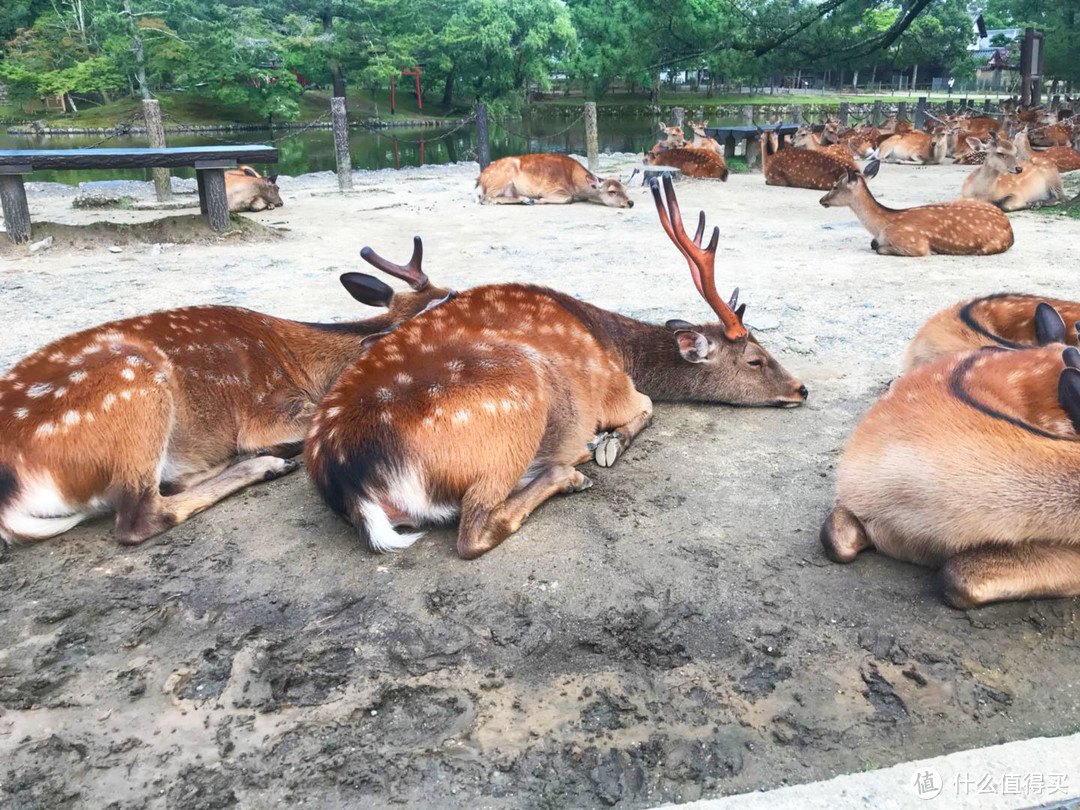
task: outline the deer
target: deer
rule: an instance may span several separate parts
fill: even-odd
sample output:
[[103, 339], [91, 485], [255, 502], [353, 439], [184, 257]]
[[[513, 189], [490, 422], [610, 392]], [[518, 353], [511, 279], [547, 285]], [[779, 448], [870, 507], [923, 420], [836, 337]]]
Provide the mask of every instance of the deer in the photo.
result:
[[358, 355], [402, 322], [453, 294], [432, 284], [420, 268], [422, 245], [418, 237], [409, 266], [393, 266], [369, 254], [361, 256], [382, 270], [409, 283], [412, 292], [396, 293], [386, 284], [363, 273], [344, 273], [339, 281], [361, 303], [387, 308], [387, 313], [348, 323], [303, 323], [231, 306], [197, 306], [162, 311], [106, 323], [56, 340], [16, 364], [0, 380], [0, 536], [5, 544], [43, 540], [66, 532], [91, 516], [115, 510], [115, 535], [121, 544], [136, 545], [182, 522], [247, 486], [292, 472], [317, 401]]
[[876, 175], [880, 164], [875, 159], [861, 172], [849, 169], [819, 201], [823, 207], [849, 206], [864, 227], [872, 234], [871, 249], [881, 255], [912, 256], [926, 256], [932, 253], [951, 255], [990, 255], [1004, 252], [1012, 246], [1014, 240], [1012, 228], [1007, 216], [997, 207], [983, 201], [964, 199], [897, 210], [883, 206], [874, 198], [865, 180]]
[[689, 177], [717, 179], [726, 182], [729, 174], [729, 170], [723, 157], [710, 149], [702, 149], [690, 147], [665, 149], [658, 153], [644, 152], [643, 165], [670, 166], [678, 169], [684, 175]]
[[1080, 513], [1074, 483], [1080, 473], [1080, 351], [1059, 343], [1042, 347], [1008, 350], [997, 347], [943, 356], [900, 377], [869, 411], [849, 439], [837, 467], [835, 505], [821, 527], [820, 538], [827, 556], [837, 563], [850, 563], [869, 547], [896, 559], [937, 568], [945, 603], [957, 609], [970, 609], [998, 601], [1080, 595]]
[[815, 189], [825, 191], [832, 189], [838, 178], [845, 176], [849, 168], [848, 164], [828, 153], [797, 148], [776, 149], [776, 143], [770, 132], [770, 137], [761, 137], [760, 142], [762, 169], [767, 185]]
[[998, 293], [962, 301], [933, 315], [920, 329], [907, 348], [903, 363], [904, 373], [951, 353], [975, 351], [987, 346], [1011, 349], [1029, 348], [1057, 343], [1077, 345], [1077, 323], [1080, 319], [1080, 302], [1016, 293]]
[[668, 126], [661, 122], [659, 122], [659, 130], [665, 134], [665, 139], [656, 145], [662, 149], [679, 148], [687, 146], [687, 141], [685, 137], [684, 130], [681, 126]]
[[716, 291], [715, 265], [719, 228], [702, 248], [705, 219], [702, 212], [694, 239], [686, 233], [670, 178], [664, 178], [665, 203], [654, 177], [650, 183], [661, 225], [691, 269], [692, 282], [721, 321], [697, 326], [681, 319], [654, 326], [604, 310], [552, 289], [526, 284], [478, 286], [396, 328], [344, 373], [319, 405], [305, 443], [305, 464], [326, 505], [356, 527], [371, 551], [383, 552], [410, 547], [424, 532], [398, 532], [403, 527], [421, 528], [459, 518], [456, 550], [463, 559], [473, 559], [500, 545], [542, 503], [555, 494], [582, 491], [593, 482], [575, 467], [591, 459], [601, 467], [611, 467], [650, 422], [655, 400], [797, 407], [807, 399], [807, 389], [766, 352], [744, 325], [736, 294], [727, 303]]
[[250, 166], [242, 165], [224, 172], [225, 184], [229, 212], [270, 210], [284, 205], [276, 182], [278, 175], [263, 176]]
[[1017, 160], [1016, 147], [1012, 142], [1000, 137], [993, 130], [990, 140], [985, 144], [971, 137], [967, 140], [972, 149], [985, 149], [986, 157], [982, 166], [966, 178], [962, 192], [964, 197], [987, 201], [1008, 212], [1036, 206], [1045, 202], [1056, 202], [1064, 198], [1064, 190], [1060, 175], [1055, 167], [1028, 161], [1021, 162]]
[[948, 129], [942, 128], [932, 135], [916, 130], [894, 135], [882, 141], [878, 148], [881, 161], [892, 163], [908, 163], [918, 165], [940, 164], [946, 156], [948, 141]]
[[1060, 173], [1065, 173], [1080, 170], [1080, 152], [1070, 146], [1053, 146], [1045, 150], [1035, 151], [1031, 146], [1026, 127], [1014, 134], [1012, 139], [1017, 151], [1017, 157], [1021, 160], [1029, 160], [1037, 165], [1047, 166], [1051, 165]]
[[691, 145], [697, 149], [706, 149], [710, 150], [723, 159], [724, 155], [724, 148], [719, 142], [712, 138], [707, 136], [706, 131], [707, 121], [703, 120], [699, 122], [689, 122], [694, 138]]
[[474, 199], [482, 204], [569, 204], [575, 202], [591, 202], [614, 208], [632, 208], [634, 204], [629, 198], [623, 184], [616, 178], [600, 178], [569, 156], [557, 154], [528, 154], [496, 160], [483, 170], [476, 181]]
[[797, 148], [830, 155], [834, 157], [852, 169], [859, 170], [854, 158], [852, 152], [848, 147], [838, 143], [823, 145], [808, 126], [803, 125], [797, 130], [792, 139], [792, 145]]

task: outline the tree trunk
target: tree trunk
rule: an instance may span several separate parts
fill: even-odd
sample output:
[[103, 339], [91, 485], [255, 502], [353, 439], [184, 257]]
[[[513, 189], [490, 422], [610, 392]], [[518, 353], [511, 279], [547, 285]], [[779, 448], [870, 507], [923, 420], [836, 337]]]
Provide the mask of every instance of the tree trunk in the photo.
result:
[[[332, 79], [333, 91], [332, 96], [344, 98], [346, 95], [346, 87], [345, 82], [338, 59], [331, 58], [328, 63]], [[329, 10], [324, 9], [320, 16], [323, 28], [323, 33], [329, 35], [333, 36], [333, 17]]]
[[72, 96], [70, 92], [65, 94], [67, 103], [69, 103], [73, 112], [78, 113], [78, 109]]
[[918, 64], [914, 64], [912, 70], [912, 76], [910, 89], [913, 90], [916, 88], [918, 72]]
[[442, 107], [445, 109], [449, 109], [452, 104], [453, 98], [454, 74], [452, 70], [446, 77], [444, 88], [444, 93], [442, 101]]
[[124, 12], [128, 16], [133, 38], [133, 47], [136, 63], [136, 77], [138, 81], [141, 95], [144, 100], [150, 99], [151, 95], [147, 86], [143, 47], [140, 35], [130, 8], [130, 0], [124, 0], [123, 4]]

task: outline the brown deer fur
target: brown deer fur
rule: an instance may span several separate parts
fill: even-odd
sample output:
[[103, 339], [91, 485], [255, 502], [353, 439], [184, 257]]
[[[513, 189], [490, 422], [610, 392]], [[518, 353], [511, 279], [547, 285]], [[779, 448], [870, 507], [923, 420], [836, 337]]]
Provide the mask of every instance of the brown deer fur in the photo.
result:
[[116, 321], [57, 340], [16, 364], [0, 381], [0, 536], [5, 542], [40, 540], [65, 532], [89, 516], [116, 509], [116, 537], [124, 544], [138, 543], [184, 520], [245, 486], [292, 471], [297, 465], [286, 457], [297, 453], [318, 400], [345, 367], [364, 351], [366, 342], [448, 294], [420, 276], [413, 280], [418, 291], [394, 295], [388, 286], [361, 274], [346, 274], [341, 281], [361, 300], [370, 301], [364, 283], [378, 284], [389, 312], [367, 320], [344, 324], [305, 324], [226, 306], [187, 307]]
[[950, 605], [965, 609], [996, 601], [1080, 594], [1080, 514], [1075, 485], [1080, 469], [1080, 370], [1065, 367], [1067, 358], [1080, 363], [1080, 353], [1060, 345], [1013, 351], [989, 349], [944, 357], [902, 376], [871, 409], [850, 438], [838, 465], [835, 507], [822, 526], [821, 540], [831, 560], [850, 563], [861, 550], [872, 547], [891, 557], [940, 568], [945, 598]]
[[969, 145], [974, 149], [982, 147], [986, 149], [986, 158], [981, 168], [970, 174], [963, 184], [963, 196], [993, 203], [1005, 211], [1015, 211], [1048, 201], [1055, 202], [1065, 197], [1060, 175], [1055, 167], [1043, 163], [1037, 164], [1027, 161], [1017, 161], [1015, 144], [992, 133], [991, 140], [985, 145], [975, 139], [969, 139]]
[[776, 150], [774, 140], [770, 138], [761, 138], [760, 145], [763, 173], [767, 185], [815, 189], [826, 191], [830, 190], [839, 178], [846, 176], [849, 166], [830, 154], [805, 149], [791, 148]]
[[894, 135], [881, 143], [878, 148], [880, 158], [883, 162], [896, 163], [911, 163], [920, 165], [933, 164], [940, 164], [946, 156], [948, 140], [947, 130], [943, 129], [932, 135], [917, 130]]
[[709, 149], [723, 159], [724, 153], [724, 147], [716, 140], [707, 136], [706, 131], [707, 121], [703, 120], [699, 122], [689, 122], [694, 138], [691, 145], [695, 148], [700, 149]]
[[484, 204], [565, 204], [585, 201], [598, 203], [609, 207], [630, 208], [633, 204], [620, 181], [612, 178], [604, 179], [596, 176], [575, 160], [565, 155], [553, 154], [529, 154], [496, 160], [481, 172], [477, 180], [476, 193], [478, 201]]
[[1052, 164], [1059, 173], [1063, 173], [1080, 170], [1080, 152], [1069, 146], [1054, 146], [1041, 151], [1035, 151], [1031, 146], [1026, 128], [1013, 136], [1013, 141], [1017, 151], [1017, 157], [1021, 160], [1029, 160], [1037, 164]]
[[831, 155], [850, 168], [857, 171], [858, 167], [850, 150], [847, 146], [837, 143], [833, 143], [829, 145], [823, 145], [808, 126], [801, 126], [796, 132], [792, 139], [792, 145], [796, 148], [804, 149]]
[[[986, 346], [996, 346], [1015, 349], [1034, 347], [1052, 341], [1075, 345], [1078, 339], [1076, 324], [1080, 317], [1080, 302], [1015, 293], [1001, 293], [962, 301], [933, 315], [921, 328], [907, 348], [904, 359], [905, 372], [935, 360], [946, 354], [973, 351]], [[1061, 332], [1053, 335], [1053, 317], [1049, 326], [1039, 322], [1044, 334], [1040, 336], [1036, 323], [1040, 303], [1045, 303], [1057, 313]]]
[[[872, 234], [871, 248], [881, 255], [925, 256], [931, 253], [954, 255], [986, 255], [1004, 252], [1013, 245], [1013, 232], [1007, 216], [995, 206], [981, 201], [964, 199], [903, 209], [891, 209], [880, 204], [873, 196], [862, 173], [849, 170], [820, 201], [823, 207], [846, 206], [851, 208], [865, 228]], [[877, 163], [872, 161], [866, 168], [866, 178], [876, 175]]]
[[710, 149], [701, 149], [689, 147], [662, 150], [657, 153], [645, 153], [643, 163], [650, 165], [670, 166], [679, 169], [682, 174], [689, 177], [727, 180], [729, 172], [723, 157]]
[[331, 508], [357, 525], [373, 551], [408, 547], [419, 535], [398, 535], [396, 527], [443, 522], [460, 513], [457, 549], [461, 557], [474, 558], [500, 544], [538, 506], [555, 493], [581, 491], [592, 483], [574, 467], [592, 458], [609, 467], [651, 420], [653, 399], [796, 406], [805, 400], [806, 390], [762, 349], [716, 292], [712, 274], [719, 229], [706, 249], [700, 247], [704, 218], [693, 241], [685, 234], [669, 178], [665, 180], [671, 220], [652, 181], [662, 224], [690, 264], [695, 283], [723, 322], [698, 327], [679, 320], [657, 327], [611, 313], [549, 289], [520, 284], [478, 287], [407, 323], [379, 342], [337, 381], [316, 412], [305, 447], [305, 460], [313, 481]]
[[230, 212], [271, 210], [284, 205], [276, 182], [277, 175], [263, 177], [250, 166], [240, 166], [236, 169], [224, 171], [224, 175], [228, 207]]

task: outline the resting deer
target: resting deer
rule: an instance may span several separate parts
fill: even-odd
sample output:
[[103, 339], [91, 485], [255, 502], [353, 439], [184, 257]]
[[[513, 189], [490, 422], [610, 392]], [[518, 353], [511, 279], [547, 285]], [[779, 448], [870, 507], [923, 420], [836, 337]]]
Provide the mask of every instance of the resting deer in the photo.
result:
[[240, 166], [236, 169], [224, 171], [224, 175], [228, 207], [230, 212], [271, 210], [284, 205], [276, 182], [278, 175], [263, 177], [256, 170], [249, 166]]
[[660, 121], [659, 125], [660, 131], [664, 133], [665, 139], [656, 145], [663, 149], [680, 148], [686, 146], [687, 142], [685, 137], [683, 128], [680, 126], [673, 126], [669, 127]]
[[872, 235], [871, 249], [882, 255], [926, 256], [932, 253], [952, 255], [987, 255], [1005, 252], [1013, 243], [1013, 233], [1007, 216], [995, 206], [981, 201], [964, 199], [897, 210], [882, 206], [869, 190], [865, 179], [875, 177], [879, 167], [878, 161], [871, 161], [863, 172], [849, 170], [820, 201], [823, 207], [848, 206], [852, 209], [861, 223]]
[[985, 144], [973, 138], [967, 140], [973, 149], [985, 148], [986, 156], [983, 165], [966, 179], [963, 185], [963, 196], [993, 203], [1005, 211], [1016, 211], [1045, 202], [1057, 202], [1065, 196], [1061, 177], [1055, 167], [1029, 162], [1018, 162], [1015, 144], [992, 133], [990, 141]]
[[112, 322], [55, 341], [18, 363], [0, 381], [0, 536], [5, 542], [41, 540], [65, 532], [90, 516], [115, 509], [115, 533], [122, 544], [137, 544], [185, 520], [244, 487], [291, 472], [298, 465], [287, 457], [298, 452], [317, 402], [339, 374], [380, 335], [449, 293], [432, 285], [419, 269], [420, 239], [409, 268], [381, 267], [411, 284], [413, 292], [395, 295], [384, 283], [360, 273], [345, 273], [340, 282], [360, 302], [389, 307], [389, 312], [367, 320], [338, 324], [298, 323], [231, 306], [186, 307]]
[[1044, 150], [1036, 152], [1031, 146], [1026, 127], [1015, 134], [1012, 139], [1017, 151], [1017, 157], [1021, 160], [1029, 160], [1037, 165], [1051, 165], [1060, 173], [1065, 173], [1080, 170], [1080, 152], [1070, 146], [1054, 146]]
[[962, 610], [996, 601], [1080, 595], [1080, 509], [1075, 484], [1080, 472], [1080, 355], [1075, 348], [1057, 345], [1011, 351], [992, 348], [942, 357], [897, 379], [856, 428], [838, 464], [835, 505], [819, 534], [827, 555], [836, 562], [851, 562], [863, 549], [872, 548], [897, 559], [940, 568], [945, 601]]
[[946, 156], [948, 141], [948, 132], [946, 128], [942, 128], [932, 135], [917, 130], [894, 135], [882, 141], [878, 148], [880, 158], [883, 162], [896, 163], [909, 163], [919, 165], [940, 164]]
[[726, 182], [730, 172], [722, 156], [709, 149], [701, 149], [690, 147], [668, 149], [655, 154], [648, 152], [644, 153], [643, 163], [647, 165], [670, 166], [679, 169], [682, 174], [689, 177], [719, 179]]
[[904, 361], [905, 372], [933, 361], [946, 354], [972, 351], [991, 345], [1011, 349], [1027, 348], [1059, 342], [1075, 345], [1077, 341], [1077, 322], [1080, 318], [1080, 302], [1013, 293], [1001, 293], [962, 301], [932, 316], [921, 328], [906, 350]]
[[572, 158], [557, 154], [529, 154], [496, 160], [480, 173], [474, 192], [474, 198], [482, 204], [566, 204], [584, 201], [598, 203], [609, 207], [628, 208], [634, 207], [622, 183], [614, 178], [605, 179], [598, 177]]
[[705, 128], [707, 124], [706, 119], [699, 122], [689, 122], [692, 131], [694, 135], [692, 146], [697, 149], [706, 149], [712, 151], [723, 160], [724, 154], [724, 148], [719, 142], [712, 138], [707, 136]]
[[792, 145], [797, 148], [831, 155], [850, 168], [857, 171], [858, 167], [850, 150], [847, 146], [837, 143], [833, 143], [829, 145], [823, 145], [808, 126], [800, 126], [792, 139]]
[[844, 177], [849, 168], [848, 164], [828, 153], [797, 148], [791, 148], [776, 150], [776, 141], [772, 136], [776, 134], [771, 132], [769, 137], [761, 137], [760, 144], [763, 174], [767, 185], [815, 189], [826, 191], [831, 189], [839, 178]]
[[715, 289], [714, 264], [720, 229], [702, 249], [703, 213], [694, 240], [686, 234], [670, 179], [664, 179], [669, 209], [665, 208], [654, 178], [652, 187], [662, 226], [688, 262], [695, 285], [722, 322], [697, 326], [678, 319], [658, 327], [609, 312], [550, 289], [518, 283], [473, 288], [392, 332], [341, 376], [316, 413], [305, 446], [305, 463], [327, 505], [356, 525], [372, 550], [385, 551], [410, 546], [421, 534], [399, 534], [397, 528], [445, 522], [460, 514], [457, 549], [463, 558], [474, 558], [499, 545], [539, 505], [556, 493], [582, 491], [592, 482], [574, 467], [592, 458], [601, 466], [611, 466], [652, 418], [653, 400], [685, 400], [768, 406], [799, 406], [807, 391], [756, 342], [741, 321], [742, 308], [724, 302]]

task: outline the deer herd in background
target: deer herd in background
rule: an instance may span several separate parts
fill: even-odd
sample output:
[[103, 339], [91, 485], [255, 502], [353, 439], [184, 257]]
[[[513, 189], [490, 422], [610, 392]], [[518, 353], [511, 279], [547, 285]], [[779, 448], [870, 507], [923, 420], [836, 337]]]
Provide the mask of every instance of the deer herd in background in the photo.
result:
[[[589, 488], [581, 463], [611, 467], [652, 419], [654, 400], [797, 408], [808, 390], [770, 355], [745, 326], [737, 291], [725, 302], [714, 281], [719, 227], [704, 245], [704, 211], [691, 238], [685, 229], [670, 176], [649, 181], [661, 227], [688, 264], [692, 282], [720, 322], [648, 324], [596, 307], [553, 289], [524, 284], [494, 284], [457, 292], [433, 285], [422, 269], [423, 248], [418, 236], [408, 265], [397, 265], [364, 248], [362, 258], [381, 271], [408, 283], [412, 291], [396, 292], [372, 275], [346, 272], [340, 282], [355, 299], [387, 313], [345, 324], [301, 323], [225, 306], [189, 307], [116, 321], [62, 338], [22, 360], [0, 379], [0, 535], [6, 543], [51, 538], [98, 514], [114, 511], [116, 538], [133, 545], [167, 530], [239, 489], [293, 471], [298, 453], [328, 507], [353, 524], [374, 552], [405, 548], [421, 535], [407, 530], [459, 519], [457, 553], [471, 559], [501, 544], [545, 499]], [[864, 548], [940, 569], [945, 600], [962, 609], [1000, 600], [1080, 594], [1080, 515], [1074, 487], [1080, 468], [1080, 303], [1005, 293], [963, 302], [930, 318], [910, 344], [901, 376], [859, 423], [838, 465], [835, 505], [821, 529], [820, 540], [832, 560], [850, 563]], [[825, 190], [821, 205], [852, 207], [879, 254], [1000, 254], [1014, 243], [1005, 212], [1061, 191], [1060, 173], [1080, 168], [1080, 154], [1063, 142], [1080, 135], [1069, 119], [1053, 121], [1010, 109], [1006, 120], [952, 117], [921, 133], [892, 118], [884, 127], [846, 130], [830, 120], [819, 135], [803, 126], [786, 149], [765, 131], [760, 145], [765, 183]], [[623, 209], [634, 206], [619, 180], [599, 178], [565, 155], [527, 155], [494, 161], [477, 179], [476, 198], [494, 204], [594, 202]], [[883, 162], [936, 164], [947, 158], [976, 165], [960, 199], [896, 211], [877, 202], [867, 184]], [[661, 126], [666, 138], [645, 156], [645, 163], [676, 167], [689, 176], [727, 180], [722, 147], [693, 121], [691, 142], [679, 127]], [[275, 182], [241, 166], [232, 178], [231, 196], [266, 197]]]

